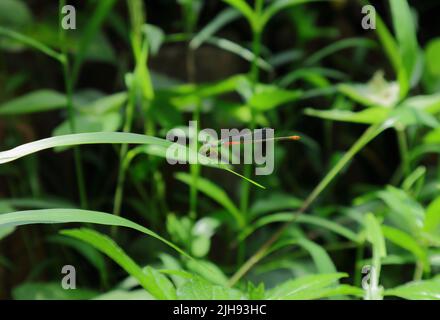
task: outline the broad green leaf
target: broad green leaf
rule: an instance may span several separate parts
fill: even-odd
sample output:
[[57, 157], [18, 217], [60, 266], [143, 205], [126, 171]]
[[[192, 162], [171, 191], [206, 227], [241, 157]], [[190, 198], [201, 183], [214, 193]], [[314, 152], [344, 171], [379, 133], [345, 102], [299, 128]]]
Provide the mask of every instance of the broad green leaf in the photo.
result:
[[93, 41], [88, 45], [87, 51], [84, 57], [84, 60], [95, 62], [114, 64], [117, 64], [118, 62], [115, 51], [112, 46], [112, 44], [104, 32], [100, 31], [94, 37]]
[[0, 227], [0, 240], [4, 239], [5, 238], [11, 234], [15, 231], [15, 227]]
[[268, 58], [268, 62], [272, 67], [277, 68], [285, 65], [291, 62], [295, 62], [298, 61], [303, 58], [304, 54], [303, 50], [297, 49], [289, 49], [276, 53], [272, 54], [272, 56]]
[[194, 225], [191, 232], [192, 239], [191, 244], [191, 252], [193, 256], [198, 257], [203, 257], [208, 254], [211, 247], [211, 238], [220, 224], [218, 220], [208, 217], [203, 218], [198, 220]]
[[190, 242], [191, 238], [191, 231], [193, 222], [189, 217], [185, 216], [180, 218], [173, 214], [168, 214], [166, 221], [166, 226], [167, 230], [170, 235], [173, 242], [183, 244], [184, 246], [188, 246]]
[[149, 48], [153, 56], [157, 55], [163, 42], [165, 38], [165, 34], [163, 30], [157, 26], [149, 24], [145, 24], [143, 29], [146, 35], [149, 44]]
[[263, 30], [265, 25], [269, 22], [271, 18], [284, 9], [285, 9], [292, 6], [297, 5], [316, 2], [320, 1], [324, 2], [329, 0], [275, 0], [270, 3], [270, 4], [264, 11], [258, 22], [259, 22], [258, 26], [260, 30]]
[[186, 282], [180, 287], [177, 290], [177, 298], [180, 300], [240, 300], [244, 299], [244, 294], [235, 289], [230, 288], [223, 286], [218, 285], [214, 285], [203, 279], [199, 277], [194, 277]]
[[[376, 13], [376, 31], [382, 46], [390, 61], [397, 75], [399, 71], [401, 63], [401, 60], [398, 46], [393, 36], [389, 30], [380, 16]], [[404, 80], [407, 81], [407, 79]]]
[[339, 51], [350, 48], [357, 48], [361, 47], [368, 48], [375, 48], [375, 43], [369, 39], [361, 38], [349, 38], [347, 39], [343, 39], [335, 42], [317, 51], [304, 61], [304, 65], [314, 65], [318, 63], [323, 59]]
[[327, 253], [322, 247], [315, 243], [305, 238], [297, 239], [296, 243], [307, 251], [309, 252], [319, 273], [324, 274], [329, 274], [337, 272], [336, 268], [333, 262]]
[[428, 127], [435, 128], [439, 127], [440, 123], [434, 116], [423, 109], [410, 106], [404, 102], [393, 110], [390, 114], [389, 120], [394, 122], [394, 127], [399, 130], [406, 127], [411, 126], [424, 126]]
[[309, 296], [314, 296], [321, 299], [324, 298], [329, 298], [334, 297], [334, 299], [340, 299], [341, 296], [349, 296], [362, 297], [365, 293], [363, 289], [356, 287], [348, 285], [336, 285], [338, 286], [329, 287], [322, 289], [318, 289], [317, 288], [316, 293], [311, 292], [310, 291]]
[[384, 49], [394, 69], [398, 79], [401, 98], [405, 97], [409, 91], [410, 83], [408, 74], [403, 65], [402, 59], [398, 44], [382, 19], [377, 13], [376, 15], [376, 31], [382, 46]]
[[58, 235], [48, 237], [49, 242], [57, 244], [64, 246], [68, 246], [74, 249], [78, 252], [89, 261], [91, 265], [95, 267], [99, 273], [103, 284], [107, 284], [108, 279], [108, 275], [107, 268], [105, 264], [105, 260], [102, 254], [98, 250], [91, 246], [79, 240]]
[[302, 200], [290, 195], [281, 193], [270, 193], [267, 197], [256, 199], [251, 208], [250, 207], [250, 212], [253, 217], [257, 217], [263, 214], [279, 211], [296, 209], [300, 207], [302, 203]]
[[59, 282], [53, 283], [47, 282], [49, 283], [25, 283], [20, 285], [12, 290], [12, 295], [15, 300], [85, 300], [93, 298], [97, 296], [98, 292], [86, 289], [81, 288], [77, 288], [74, 290], [67, 290], [63, 288]]
[[125, 227], [133, 229], [157, 239], [161, 241], [185, 256], [190, 257], [189, 255], [175, 245], [160, 236], [154, 232], [140, 225], [122, 217], [106, 213], [94, 211], [75, 209], [46, 209], [42, 210], [33, 210], [14, 212], [2, 214], [0, 216], [0, 227], [15, 226], [19, 226], [33, 224], [45, 224], [68, 223], [91, 223], [104, 225]]
[[426, 210], [425, 220], [423, 229], [428, 232], [435, 233], [439, 230], [440, 224], [440, 197], [437, 197], [435, 200], [430, 203]]
[[[212, 182], [208, 180], [201, 177], [197, 178], [196, 188], [201, 192], [215, 201], [226, 209], [233, 217], [237, 222], [239, 226], [243, 226], [245, 222], [243, 217], [240, 211], [234, 204], [225, 191], [218, 186]], [[192, 176], [186, 173], [180, 172], [175, 175], [176, 179], [189, 185], [193, 185], [193, 180]]]
[[[160, 253], [159, 256], [164, 268], [168, 270], [183, 271], [182, 267], [180, 263], [177, 258], [168, 254], [164, 253]], [[170, 274], [170, 277], [175, 285], [178, 287], [182, 285], [185, 281], [186, 280], [178, 275]]]
[[113, 94], [104, 96], [97, 99], [91, 102], [85, 103], [74, 107], [81, 112], [88, 114], [96, 115], [96, 116], [105, 114], [113, 112], [118, 112], [123, 105], [127, 100], [127, 92], [120, 92]]
[[12, 29], [19, 30], [28, 27], [31, 22], [32, 24], [32, 12], [24, 1], [16, 0], [2, 0], [0, 3], [0, 26], [14, 28]]
[[216, 96], [230, 92], [235, 91], [241, 86], [245, 84], [249, 83], [248, 77], [244, 75], [239, 74], [214, 83], [208, 83], [196, 85], [192, 84], [186, 84], [178, 86], [173, 87], [166, 91], [177, 96], [175, 99], [184, 98], [189, 99], [191, 96], [193, 101], [198, 98], [204, 98]]
[[231, 22], [237, 19], [241, 15], [236, 9], [232, 8], [227, 8], [221, 12], [211, 21], [198, 32], [194, 38], [190, 41], [190, 47], [195, 50], [199, 47], [209, 38], [222, 28]]
[[159, 299], [172, 300], [176, 298], [176, 292], [174, 286], [168, 278], [151, 267], [147, 267], [143, 270], [110, 238], [93, 230], [92, 229], [79, 229], [65, 230], [61, 231], [62, 234], [73, 238], [81, 240], [91, 245], [108, 256], [125, 270], [130, 275], [136, 278], [145, 290], [146, 290], [156, 298]]
[[337, 283], [338, 279], [348, 276], [344, 273], [335, 273], [331, 274], [324, 274], [304, 276], [300, 278], [288, 281], [272, 289], [267, 291], [266, 299], [271, 300], [304, 300], [317, 299], [321, 298], [327, 294], [327, 288]]
[[275, 108], [283, 104], [293, 101], [297, 100], [301, 95], [301, 91], [292, 91], [279, 88], [275, 86], [269, 85], [264, 85], [260, 84], [257, 87], [255, 92], [251, 98], [248, 102], [248, 104], [258, 111], [267, 111]]
[[20, 97], [14, 99], [0, 105], [0, 115], [17, 115], [49, 111], [63, 108], [66, 104], [66, 99], [64, 95], [52, 90], [47, 90], [45, 89], [32, 92]]
[[429, 144], [434, 146], [438, 144], [440, 144], [440, 128], [439, 128], [429, 132], [423, 139], [426, 144]]
[[239, 239], [243, 240], [259, 228], [272, 223], [294, 221], [298, 223], [310, 224], [321, 227], [327, 229], [348, 239], [354, 242], [359, 242], [359, 237], [353, 232], [349, 229], [327, 219], [316, 216], [308, 215], [301, 215], [296, 218], [293, 212], [287, 213], [280, 213], [268, 215], [260, 218], [251, 224], [248, 228], [244, 229], [240, 235]]
[[414, 200], [404, 191], [391, 186], [388, 186], [385, 191], [379, 192], [379, 196], [386, 204], [390, 209], [387, 216], [396, 226], [411, 233], [415, 233], [423, 227], [425, 214], [422, 206]]
[[224, 286], [227, 286], [228, 279], [221, 269], [214, 264], [208, 261], [200, 260], [195, 261], [188, 261], [187, 266], [188, 270], [200, 276], [205, 279], [211, 283]]
[[440, 62], [438, 58], [440, 55], [440, 38], [436, 38], [432, 40], [431, 40], [426, 47], [425, 54], [426, 67], [431, 75], [435, 76], [436, 77], [440, 77]]
[[13, 211], [13, 209], [9, 209], [6, 211], [4, 211], [2, 206], [5, 205], [18, 208], [35, 209], [50, 209], [63, 207], [64, 208], [74, 208], [75, 205], [68, 201], [63, 200], [54, 198], [7, 198], [9, 199], [0, 200], [0, 213], [7, 213]]
[[150, 300], [154, 299], [154, 297], [146, 291], [144, 289], [140, 289], [128, 291], [120, 289], [115, 289], [102, 294], [95, 297], [94, 296], [92, 300], [131, 300], [129, 301], [138, 300]]
[[[303, 68], [295, 70], [289, 73], [285, 76], [279, 81], [279, 85], [284, 88], [290, 85], [296, 81], [302, 79], [307, 79], [305, 80], [312, 79], [317, 77], [327, 80], [327, 78], [333, 78], [339, 80], [347, 79], [347, 75], [339, 71], [332, 69], [317, 67], [310, 67], [308, 68]], [[328, 85], [326, 82], [326, 86]]]
[[399, 48], [402, 64], [405, 69], [408, 80], [412, 85], [413, 77], [417, 63], [419, 50], [417, 40], [416, 28], [412, 12], [407, 0], [395, 1], [391, 0], [389, 1], [394, 28]]
[[440, 94], [434, 94], [432, 95], [415, 96], [409, 98], [404, 101], [404, 104], [419, 110], [421, 110], [434, 115], [439, 113], [440, 111]]
[[[113, 132], [119, 129], [121, 125], [122, 121], [120, 113], [116, 112], [110, 112], [99, 116], [87, 115], [80, 114], [75, 116], [75, 133], [100, 132]], [[60, 136], [70, 134], [72, 133], [68, 119], [56, 127], [53, 132], [53, 136]]]
[[411, 300], [440, 300], [440, 279], [434, 279], [432, 280], [421, 281], [408, 283], [398, 287], [391, 289], [385, 291], [385, 295], [391, 296], [395, 296], [406, 299]]
[[[205, 42], [232, 53], [250, 62], [254, 61], [255, 57], [254, 53], [250, 50], [230, 40], [223, 38], [213, 37], [209, 37]], [[260, 57], [256, 59], [258, 67], [267, 71], [272, 71], [273, 69], [270, 64]]]
[[[132, 79], [128, 78], [127, 85], [133, 93], [138, 90], [142, 93], [143, 98], [147, 101], [150, 101], [154, 99], [155, 94], [152, 83], [150, 74], [149, 69], [145, 67], [148, 62], [148, 50], [147, 39], [144, 39], [144, 43], [140, 48], [140, 44], [136, 45], [136, 38], [132, 36], [132, 44], [134, 52], [136, 64]], [[139, 1], [134, 3], [138, 3], [142, 5], [142, 2]]]
[[356, 112], [345, 110], [324, 110], [306, 109], [305, 112], [306, 115], [317, 117], [324, 119], [335, 121], [348, 122], [366, 124], [378, 124], [384, 122], [390, 114], [390, 110], [380, 107], [372, 107], [362, 111]]
[[415, 239], [410, 235], [398, 229], [383, 225], [382, 227], [382, 231], [385, 238], [402, 248], [411, 252], [419, 261], [423, 262], [424, 267], [426, 271], [429, 271], [429, 263], [427, 253], [425, 249], [419, 245]]
[[338, 86], [339, 91], [356, 102], [368, 107], [379, 107], [392, 108], [399, 102], [399, 85], [394, 82], [388, 82], [384, 79], [383, 72], [377, 72], [367, 84], [343, 84]]
[[352, 231], [348, 228], [343, 226], [340, 224], [325, 218], [320, 217], [311, 215], [300, 215], [296, 221], [300, 223], [315, 225], [329, 230], [347, 239], [356, 243], [359, 242], [359, 238], [356, 233]]
[[265, 287], [264, 283], [261, 283], [256, 286], [251, 282], [248, 282], [247, 290], [247, 294], [249, 298], [249, 300], [263, 300], [265, 295]]
[[242, 0], [223, 0], [231, 6], [238, 10], [248, 21], [250, 25], [253, 30], [257, 30], [258, 27], [257, 22], [257, 18], [253, 10], [246, 1]]

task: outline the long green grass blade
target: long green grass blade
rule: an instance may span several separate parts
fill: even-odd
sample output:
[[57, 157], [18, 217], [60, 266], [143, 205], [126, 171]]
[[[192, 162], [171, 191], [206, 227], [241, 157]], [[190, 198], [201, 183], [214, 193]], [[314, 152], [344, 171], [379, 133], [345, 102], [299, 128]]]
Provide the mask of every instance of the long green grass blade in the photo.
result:
[[36, 224], [47, 224], [70, 223], [89, 223], [113, 226], [127, 227], [138, 231], [157, 239], [166, 244], [181, 254], [187, 257], [191, 256], [169, 241], [165, 239], [149, 229], [142, 226], [125, 218], [102, 212], [77, 209], [43, 209], [41, 210], [32, 210], [7, 213], [0, 215], [0, 227], [17, 226]]

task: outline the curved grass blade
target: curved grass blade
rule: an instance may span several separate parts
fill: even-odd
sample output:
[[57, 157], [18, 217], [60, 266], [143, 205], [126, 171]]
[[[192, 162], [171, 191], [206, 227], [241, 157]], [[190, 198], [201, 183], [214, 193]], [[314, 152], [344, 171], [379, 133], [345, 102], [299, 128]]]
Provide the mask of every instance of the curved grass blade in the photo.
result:
[[[81, 145], [92, 144], [132, 144], [155, 145], [164, 149], [172, 146], [174, 142], [156, 137], [132, 133], [112, 132], [97, 132], [93, 133], [86, 133], [63, 135], [44, 139], [24, 144], [9, 150], [0, 152], [0, 164], [7, 163], [37, 152], [48, 149], [57, 147]], [[218, 164], [215, 160], [205, 157], [205, 159], [209, 165], [223, 169], [232, 173], [263, 189], [263, 186], [237, 173], [224, 164]]]
[[65, 95], [53, 90], [41, 89], [43, 90], [34, 91], [27, 94], [6, 102], [0, 105], [0, 115], [15, 115], [28, 114], [32, 113], [50, 111], [63, 108], [66, 106], [67, 101]]
[[22, 43], [37, 50], [62, 63], [64, 63], [65, 59], [63, 55], [50, 48], [44, 44], [23, 34], [0, 26], [0, 35], [6, 36]]
[[360, 241], [358, 236], [351, 230], [336, 223], [320, 217], [307, 215], [299, 216], [295, 218], [291, 212], [284, 213], [279, 213], [265, 216], [257, 220], [250, 226], [242, 231], [239, 237], [239, 240], [242, 241], [245, 239], [258, 229], [265, 226], [269, 224], [283, 222], [289, 222], [293, 220], [298, 223], [309, 224], [324, 228], [350, 240], [356, 243]]
[[172, 300], [176, 298], [176, 291], [170, 280], [156, 270], [150, 267], [145, 268], [144, 270], [132, 259], [110, 238], [96, 231], [82, 228], [83, 229], [62, 230], [61, 234], [83, 241], [108, 256], [125, 270], [129, 274], [138, 280], [142, 287], [156, 298], [159, 299], [163, 299]]
[[258, 22], [259, 22], [258, 26], [259, 26], [261, 30], [264, 29], [265, 25], [278, 13], [283, 10], [291, 6], [299, 5], [304, 4], [315, 2], [327, 2], [331, 0], [276, 0], [278, 1], [274, 1], [269, 5], [268, 5], [263, 14], [259, 17]]
[[[223, 189], [218, 186], [210, 181], [206, 179], [199, 177], [197, 180], [196, 188], [221, 205], [232, 215], [237, 222], [239, 227], [245, 227], [245, 221], [243, 216]], [[192, 177], [186, 173], [180, 172], [175, 175], [176, 179], [191, 186], [193, 183]]]
[[53, 137], [35, 141], [33, 142], [24, 144], [10, 150], [0, 152], [0, 164], [7, 163], [31, 154], [47, 149], [64, 146], [69, 146], [89, 144], [155, 144], [167, 146], [171, 145], [171, 142], [160, 138], [137, 134], [113, 132], [101, 132], [99, 133], [93, 133], [73, 134]]
[[212, 36], [223, 27], [241, 16], [240, 12], [233, 8], [228, 8], [221, 12], [209, 23], [192, 39], [190, 43], [190, 47], [194, 50], [200, 47], [208, 38]]
[[307, 59], [304, 63], [304, 65], [313, 65], [319, 62], [326, 57], [331, 55], [339, 51], [350, 48], [364, 47], [367, 48], [373, 48], [376, 46], [373, 40], [362, 38], [350, 38], [348, 39], [344, 39], [336, 42], [316, 52]]
[[274, 70], [270, 64], [260, 57], [256, 57], [254, 53], [250, 50], [230, 40], [223, 38], [214, 37], [210, 37], [204, 41], [207, 43], [234, 54], [240, 57], [249, 62], [256, 60], [257, 65], [262, 69], [270, 72]]
[[31, 210], [8, 213], [0, 215], [0, 227], [29, 225], [30, 224], [45, 224], [68, 223], [89, 223], [130, 228], [136, 230], [159, 240], [183, 255], [192, 259], [190, 255], [169, 241], [160, 236], [151, 230], [122, 217], [102, 212], [77, 209], [44, 209], [40, 210]]

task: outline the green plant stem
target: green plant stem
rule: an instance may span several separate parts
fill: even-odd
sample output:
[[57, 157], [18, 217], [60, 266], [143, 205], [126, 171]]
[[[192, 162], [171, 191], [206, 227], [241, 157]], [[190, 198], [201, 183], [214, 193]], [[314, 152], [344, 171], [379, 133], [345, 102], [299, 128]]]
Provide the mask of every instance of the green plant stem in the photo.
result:
[[[197, 181], [200, 174], [200, 166], [197, 160], [196, 163], [190, 165], [190, 171], [192, 178], [192, 183], [190, 187], [190, 210], [189, 214], [191, 219], [195, 220], [197, 216], [197, 210], [198, 194]], [[195, 62], [194, 51], [188, 43], [187, 50], [187, 62], [188, 81], [191, 83], [195, 83]], [[196, 124], [194, 135], [192, 142], [193, 146], [192, 147], [196, 150], [198, 150], [199, 146], [198, 136], [200, 127], [200, 102], [196, 102], [195, 109], [193, 113], [192, 119]]]
[[[253, 34], [252, 46], [252, 50], [254, 55], [251, 65], [251, 71], [250, 75], [254, 91], [259, 81], [259, 74], [258, 59], [260, 58], [261, 44], [261, 38], [262, 32], [260, 29], [252, 28]], [[246, 220], [249, 203], [250, 191], [250, 186], [248, 182], [243, 180], [241, 188], [240, 209]], [[250, 129], [252, 130], [255, 128], [256, 122], [255, 117], [256, 119], [255, 111], [252, 105], [249, 105], [251, 117]], [[263, 7], [263, 0], [256, 0], [255, 5], [255, 15], [260, 17]], [[252, 171], [252, 165], [245, 165], [244, 170], [244, 176], [249, 179], [251, 175]]]
[[368, 128], [364, 134], [359, 138], [315, 188], [309, 196], [305, 200], [299, 210], [292, 215], [292, 220], [286, 223], [277, 231], [259, 248], [255, 254], [250, 257], [234, 275], [230, 278], [229, 283], [230, 287], [234, 285], [257, 263], [263, 258], [274, 243], [281, 237], [285, 230], [289, 227], [291, 223], [295, 221], [298, 216], [306, 211], [313, 202], [334, 179], [362, 148], [382, 132], [389, 127], [389, 124], [377, 124]]
[[[258, 59], [260, 58], [261, 44], [261, 37], [262, 31], [258, 28], [252, 27], [253, 34], [252, 45], [252, 51], [254, 55], [254, 59], [252, 61], [250, 74], [254, 92], [259, 81], [259, 72]], [[243, 180], [241, 186], [240, 209], [245, 221], [246, 226], [248, 222], [248, 213], [250, 194], [250, 184], [245, 180]], [[238, 265], [240, 265], [244, 262], [246, 247], [245, 241], [241, 241], [238, 246], [237, 261]], [[263, 7], [264, 0], [255, 0], [255, 15], [260, 17]], [[256, 124], [256, 119], [255, 111], [252, 105], [249, 106], [251, 116], [250, 129], [253, 130]], [[244, 164], [244, 177], [248, 180], [251, 176], [253, 167], [252, 164]]]
[[[195, 50], [190, 45], [195, 26], [196, 17], [194, 16], [193, 5], [192, 1], [186, 1], [182, 7], [182, 12], [184, 19], [184, 35], [187, 42], [186, 57], [186, 65], [187, 79], [189, 83], [194, 84], [196, 83]], [[200, 175], [201, 169], [200, 164], [197, 162], [190, 165], [190, 172], [192, 179], [192, 183], [190, 187], [189, 204], [190, 202], [189, 214], [190, 218], [194, 220], [197, 218], [197, 212], [198, 194], [197, 181]], [[191, 147], [198, 151], [199, 146], [198, 135], [201, 127], [200, 118], [200, 101], [197, 101], [192, 115], [192, 119], [196, 124], [196, 129], [192, 138], [192, 143]]]
[[[62, 45], [62, 59], [60, 60], [63, 68], [64, 81], [67, 99], [67, 104], [68, 120], [71, 133], [76, 133], [76, 126], [74, 114], [73, 97], [73, 83], [71, 77], [71, 73], [67, 49], [67, 46], [65, 30], [60, 26], [60, 36]], [[80, 200], [81, 208], [86, 209], [88, 206], [87, 195], [81, 157], [80, 149], [78, 147], [74, 147], [74, 156], [75, 166], [77, 178], [78, 189]], [[60, 13], [62, 8], [65, 4], [65, 0], [60, 0]]]
[[[195, 220], [197, 217], [197, 210], [198, 194], [197, 181], [199, 177], [200, 173], [200, 165], [197, 163], [191, 164], [190, 169], [191, 174], [192, 178], [192, 183], [190, 187], [190, 212], [189, 214], [191, 219]], [[198, 150], [199, 145], [198, 140], [198, 134], [200, 122], [200, 107], [198, 102], [196, 108], [193, 114], [193, 120], [197, 124], [196, 129], [194, 133], [196, 137], [193, 137], [193, 143], [196, 150]]]
[[408, 177], [411, 173], [410, 165], [409, 160], [409, 156], [408, 145], [405, 132], [403, 128], [397, 128], [397, 135], [400, 154], [401, 158], [404, 177]]
[[[126, 172], [127, 168], [124, 160], [128, 150], [128, 144], [123, 144], [120, 149], [119, 158], [120, 160], [118, 173], [117, 184], [114, 199], [113, 214], [120, 216], [121, 210], [124, 187]], [[132, 122], [134, 111], [136, 99], [136, 92], [134, 84], [130, 88], [130, 95], [128, 103], [125, 111], [125, 120], [123, 130], [125, 132], [130, 132], [131, 130]], [[114, 236], [116, 232], [116, 226], [111, 230]]]
[[418, 261], [417, 260], [416, 265], [413, 278], [414, 281], [418, 281], [422, 280], [424, 269], [424, 265], [422, 261]]
[[[131, 132], [136, 102], [138, 86], [137, 72], [139, 67], [146, 67], [144, 66], [139, 66], [142, 54], [142, 26], [145, 22], [144, 9], [141, 1], [137, 0], [127, 0], [127, 3], [131, 25], [131, 44], [134, 57], [136, 62], [135, 71], [129, 85], [129, 99], [125, 111], [125, 117], [124, 121], [123, 132]], [[127, 167], [125, 162], [125, 158], [128, 150], [128, 144], [121, 145], [119, 156], [119, 165], [116, 189], [114, 199], [113, 214], [120, 217]], [[117, 228], [115, 225], [112, 229], [112, 235], [116, 237]]]
[[61, 63], [63, 63], [65, 59], [64, 55], [54, 50], [42, 43], [24, 35], [20, 33], [0, 26], [0, 35], [2, 35], [10, 38], [20, 42], [45, 54]]

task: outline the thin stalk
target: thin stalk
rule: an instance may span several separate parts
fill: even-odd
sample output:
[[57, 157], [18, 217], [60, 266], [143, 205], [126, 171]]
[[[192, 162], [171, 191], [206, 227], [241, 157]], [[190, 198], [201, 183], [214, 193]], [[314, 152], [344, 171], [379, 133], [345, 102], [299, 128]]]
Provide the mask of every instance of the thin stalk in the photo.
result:
[[[200, 173], [200, 166], [197, 160], [196, 164], [191, 164], [190, 171], [192, 179], [192, 183], [190, 187], [190, 212], [189, 214], [191, 219], [195, 220], [197, 216], [197, 212], [198, 192], [197, 183]], [[199, 147], [198, 139], [198, 135], [200, 123], [200, 107], [198, 102], [196, 108], [193, 114], [193, 120], [197, 125], [194, 133], [196, 137], [193, 137], [193, 145], [196, 151]]]
[[0, 26], [0, 35], [8, 37], [20, 42], [45, 54], [50, 57], [62, 63], [63, 63], [64, 59], [64, 55], [54, 50], [42, 43], [22, 34], [17, 32]]
[[233, 276], [229, 279], [229, 286], [233, 286], [257, 263], [264, 257], [272, 245], [281, 237], [284, 232], [298, 216], [305, 212], [316, 199], [334, 179], [362, 148], [386, 129], [388, 128], [389, 124], [383, 123], [385, 124], [377, 124], [368, 128], [364, 134], [360, 137], [321, 181], [312, 192], [305, 200], [299, 210], [294, 213], [291, 220], [287, 222], [265, 242], [255, 254], [251, 256]]
[[[127, 168], [124, 160], [128, 150], [128, 144], [123, 144], [120, 149], [119, 158], [120, 160], [118, 174], [116, 191], [115, 192], [114, 201], [113, 214], [119, 216], [121, 212], [121, 208], [123, 195], [126, 172]], [[135, 107], [136, 99], [136, 95], [135, 86], [130, 87], [130, 93], [129, 100], [127, 106], [125, 110], [125, 120], [123, 130], [123, 132], [130, 132], [131, 130], [133, 116]], [[113, 228], [112, 232], [114, 236], [117, 228]]]
[[422, 280], [424, 269], [424, 265], [422, 261], [418, 261], [417, 260], [416, 265], [413, 278], [414, 281], [418, 281]]
[[409, 152], [408, 145], [405, 132], [403, 128], [397, 128], [397, 135], [400, 154], [401, 158], [404, 177], [408, 177], [411, 173], [411, 170], [409, 160]]
[[[187, 41], [186, 58], [186, 65], [187, 79], [189, 83], [194, 84], [196, 83], [195, 51], [190, 45], [191, 40], [195, 25], [194, 24], [195, 19], [193, 15], [194, 14], [192, 1], [187, 1], [183, 4], [182, 9], [185, 23], [184, 30], [184, 34]], [[197, 183], [201, 170], [200, 164], [196, 161], [195, 163], [190, 165], [190, 172], [192, 180], [190, 187], [190, 193], [189, 198], [190, 206], [189, 215], [191, 219], [195, 220], [197, 216], [198, 190]], [[197, 151], [199, 147], [198, 134], [201, 127], [200, 118], [200, 102], [196, 102], [195, 108], [192, 117], [192, 121], [196, 122], [196, 126], [192, 143], [192, 147]]]
[[[69, 126], [72, 133], [76, 133], [76, 126], [74, 114], [73, 97], [73, 82], [72, 82], [70, 66], [67, 49], [66, 34], [64, 28], [60, 27], [60, 33], [62, 52], [62, 57], [61, 62], [63, 71], [64, 81], [67, 98], [67, 109]], [[74, 157], [77, 180], [81, 206], [84, 209], [86, 209], [88, 205], [87, 200], [87, 195], [84, 176], [81, 160], [81, 155], [79, 147], [74, 147]], [[60, 13], [62, 8], [65, 4], [65, 0], [60, 0]], [[60, 21], [61, 23], [61, 16]]]
[[[251, 64], [251, 73], [250, 71], [251, 80], [254, 91], [259, 81], [259, 74], [258, 59], [260, 58], [261, 46], [261, 41], [262, 31], [258, 28], [252, 28], [253, 35], [252, 44], [252, 50], [254, 57]], [[248, 182], [243, 180], [241, 188], [240, 208], [243, 215], [247, 216], [248, 207], [249, 203], [250, 191], [250, 186]], [[256, 0], [255, 5], [255, 15], [260, 17], [263, 7], [263, 0]], [[255, 120], [256, 116], [253, 106], [249, 105], [251, 117], [250, 129], [253, 130], [255, 127]], [[249, 179], [251, 175], [252, 171], [252, 165], [245, 165], [244, 170], [244, 176]]]
[[[258, 61], [260, 57], [261, 45], [261, 38], [262, 32], [260, 28], [253, 27], [252, 30], [253, 35], [252, 44], [252, 51], [254, 55], [251, 65], [251, 80], [254, 92], [259, 81], [259, 70]], [[251, 177], [253, 165], [249, 164], [244, 164], [244, 176], [246, 179], [242, 181], [241, 187], [240, 208], [241, 212], [244, 217], [245, 223], [247, 226], [248, 220], [248, 212], [250, 193], [250, 184], [245, 180]], [[242, 264], [245, 259], [246, 246], [245, 241], [241, 241], [239, 244], [237, 256], [237, 264]], [[256, 0], [254, 10], [256, 16], [260, 16], [263, 8], [263, 0]], [[256, 119], [255, 111], [252, 105], [249, 105], [251, 117], [250, 128], [252, 130], [254, 129], [256, 124], [255, 117]]]
[[[142, 2], [137, 0], [133, 1], [127, 0], [129, 15], [132, 29], [131, 34], [131, 40], [132, 50], [135, 57], [137, 68], [137, 60], [140, 54], [142, 45], [142, 40], [141, 27], [144, 23], [143, 9]], [[124, 160], [128, 150], [128, 144], [121, 145], [119, 156], [119, 165], [116, 189], [114, 199], [113, 214], [120, 216], [121, 210], [126, 172], [126, 168]], [[123, 128], [123, 132], [129, 132], [131, 131], [136, 101], [136, 94], [137, 86], [135, 77], [133, 77], [131, 82], [129, 85], [129, 97], [127, 105], [125, 109], [125, 115]], [[115, 227], [111, 229], [114, 236], [117, 229]]]

